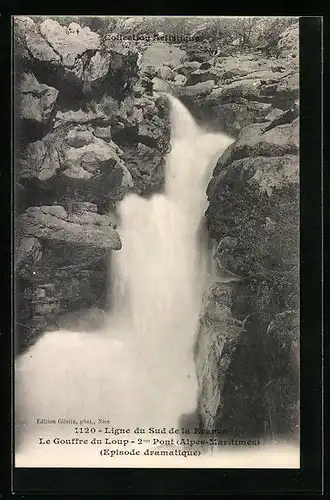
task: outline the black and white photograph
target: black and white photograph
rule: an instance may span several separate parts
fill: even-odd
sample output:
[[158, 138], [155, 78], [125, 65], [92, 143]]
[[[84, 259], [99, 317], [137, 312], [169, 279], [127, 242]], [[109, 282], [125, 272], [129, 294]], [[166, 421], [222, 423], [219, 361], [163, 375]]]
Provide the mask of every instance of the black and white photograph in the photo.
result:
[[12, 15], [12, 53], [14, 192], [14, 456], [16, 468], [125, 468], [300, 469], [300, 240], [299, 112], [299, 17], [106, 16]]

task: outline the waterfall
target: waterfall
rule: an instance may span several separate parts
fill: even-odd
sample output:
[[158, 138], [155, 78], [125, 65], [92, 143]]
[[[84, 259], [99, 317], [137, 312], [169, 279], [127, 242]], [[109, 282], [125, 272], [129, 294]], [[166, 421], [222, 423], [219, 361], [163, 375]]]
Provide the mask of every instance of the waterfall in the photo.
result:
[[[224, 135], [206, 132], [200, 128], [184, 105], [171, 95], [171, 150], [167, 157], [164, 192], [155, 194], [147, 200], [133, 193], [128, 195], [118, 204], [119, 230], [122, 241], [122, 249], [111, 256], [110, 305], [106, 327], [102, 331], [90, 332], [58, 331], [45, 334], [34, 346], [17, 360], [15, 380], [16, 409], [17, 431], [17, 454], [22, 464], [28, 465], [35, 453], [40, 459], [42, 447], [35, 444], [40, 436], [63, 437], [72, 436], [72, 426], [37, 424], [35, 419], [105, 419], [111, 422], [111, 426], [123, 428], [177, 426], [181, 416], [195, 412], [197, 400], [197, 384], [193, 355], [193, 348], [197, 332], [201, 295], [214, 277], [214, 270], [203, 227], [204, 213], [207, 206], [206, 187], [217, 159], [233, 140]], [[60, 463], [67, 450], [62, 448], [61, 453], [47, 447], [49, 461], [51, 453]], [[90, 461], [85, 453], [86, 465]]]

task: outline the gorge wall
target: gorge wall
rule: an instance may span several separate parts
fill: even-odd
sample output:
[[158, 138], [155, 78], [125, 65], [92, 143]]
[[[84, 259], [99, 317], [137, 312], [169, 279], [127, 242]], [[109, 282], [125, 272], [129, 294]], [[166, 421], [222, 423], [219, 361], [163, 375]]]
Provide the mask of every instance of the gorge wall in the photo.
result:
[[299, 99], [298, 32], [297, 25], [283, 32], [278, 45], [277, 57], [264, 59], [250, 54], [217, 58], [201, 64], [197, 70], [189, 63], [183, 65], [188, 86], [180, 87], [178, 93], [200, 122], [209, 128], [219, 128], [237, 138], [219, 159], [207, 189], [209, 204], [206, 215], [210, 236], [218, 243], [214, 257], [221, 272], [228, 276], [228, 283], [216, 282], [205, 296], [200, 318], [200, 328], [196, 345], [195, 356], [199, 381], [199, 412], [203, 429], [227, 429], [235, 435], [244, 435], [248, 437], [263, 436], [273, 439], [297, 438], [299, 431], [299, 164]]
[[57, 329], [65, 319], [65, 313], [92, 307], [106, 308], [106, 268], [110, 251], [120, 251], [121, 241], [116, 229], [115, 203], [131, 190], [145, 196], [162, 189], [165, 156], [170, 142], [169, 102], [156, 91], [171, 93], [181, 99], [204, 128], [226, 132], [236, 139], [218, 161], [207, 189], [209, 203], [206, 215], [209, 234], [216, 243], [215, 259], [227, 282], [215, 281], [203, 299], [195, 348], [195, 358], [199, 387], [199, 418], [204, 429], [226, 428], [239, 436], [249, 434], [270, 436], [297, 435], [299, 420], [299, 262], [298, 239], [299, 217], [299, 92], [298, 27], [294, 24], [282, 33], [274, 57], [255, 51], [241, 51], [236, 47], [220, 47], [214, 52], [207, 43], [180, 44], [119, 42], [74, 23], [64, 26], [51, 19], [38, 22], [28, 18], [17, 18], [15, 22], [16, 208], [17, 344], [19, 350], [33, 342], [45, 330]]
[[15, 157], [16, 253], [15, 261], [17, 282], [17, 346], [19, 350], [35, 340], [40, 332], [58, 328], [61, 314], [85, 307], [105, 308], [107, 283], [105, 278], [109, 252], [120, 249], [121, 243], [116, 228], [115, 202], [131, 189], [143, 195], [162, 187], [164, 160], [170, 139], [169, 120], [169, 105], [166, 99], [153, 95], [150, 77], [138, 68], [138, 50], [133, 46], [110, 40], [76, 23], [64, 26], [49, 18], [38, 23], [31, 19], [22, 17], [15, 20]]

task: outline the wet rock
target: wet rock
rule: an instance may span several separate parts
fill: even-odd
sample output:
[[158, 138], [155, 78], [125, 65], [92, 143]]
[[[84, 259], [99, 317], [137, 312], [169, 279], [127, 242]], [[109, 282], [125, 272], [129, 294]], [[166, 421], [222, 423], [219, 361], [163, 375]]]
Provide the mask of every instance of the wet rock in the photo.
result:
[[139, 194], [147, 194], [158, 191], [163, 186], [164, 180], [164, 171], [165, 161], [161, 152], [156, 149], [140, 143], [135, 148], [125, 152], [124, 157], [126, 165], [133, 177], [135, 189]]
[[199, 413], [203, 430], [214, 431], [217, 427], [217, 421], [222, 417], [223, 399], [223, 393], [230, 374], [230, 365], [241, 336], [244, 335], [244, 326], [241, 321], [234, 318], [231, 311], [232, 301], [235, 285], [215, 282], [203, 298], [199, 330], [195, 348], [196, 368], [199, 386], [198, 400], [199, 404]]
[[74, 331], [90, 331], [94, 332], [99, 329], [105, 326], [105, 322], [107, 317], [105, 312], [99, 308], [94, 307], [89, 309], [82, 309], [78, 311], [66, 313], [59, 316], [56, 321], [57, 324], [60, 329], [66, 329]]
[[267, 381], [265, 385], [264, 395], [264, 404], [269, 417], [269, 433], [274, 436], [280, 436], [283, 438], [297, 438], [299, 435], [299, 429], [300, 411], [299, 404], [300, 382], [299, 378], [300, 352], [299, 315], [298, 310], [286, 310], [276, 315], [269, 325], [266, 332], [264, 351], [266, 354], [266, 363], [269, 368], [267, 371]]
[[167, 97], [161, 96], [156, 99], [155, 103], [156, 111], [144, 119], [143, 122], [138, 125], [137, 130], [137, 141], [146, 145], [152, 148], [156, 148], [164, 154], [167, 151], [170, 139], [169, 103]]

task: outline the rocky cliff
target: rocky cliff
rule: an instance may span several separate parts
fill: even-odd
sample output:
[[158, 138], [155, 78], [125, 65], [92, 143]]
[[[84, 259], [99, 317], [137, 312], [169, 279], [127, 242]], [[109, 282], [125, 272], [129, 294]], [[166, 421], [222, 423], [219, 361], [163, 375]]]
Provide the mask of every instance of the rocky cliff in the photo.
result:
[[190, 74], [192, 86], [180, 88], [181, 95], [193, 110], [198, 109], [199, 117], [208, 124], [222, 123], [225, 130], [235, 136], [236, 140], [218, 161], [207, 189], [209, 204], [206, 214], [209, 232], [217, 244], [215, 259], [221, 273], [234, 276], [230, 283], [216, 282], [205, 296], [200, 317], [200, 326], [195, 353], [199, 383], [199, 413], [203, 429], [227, 428], [229, 433], [242, 436], [266, 436], [273, 439], [298, 436], [299, 422], [299, 266], [299, 79], [297, 55], [297, 30], [294, 26], [283, 34], [279, 42], [279, 58], [262, 61], [250, 55], [236, 58], [236, 66], [232, 57], [207, 64]]
[[16, 228], [15, 235], [17, 291], [17, 346], [19, 350], [34, 340], [42, 331], [57, 328], [62, 314], [91, 306], [104, 308], [106, 303], [106, 275], [110, 252], [121, 249], [120, 237], [116, 229], [115, 203], [131, 190], [143, 195], [162, 188], [164, 157], [167, 153], [170, 138], [168, 101], [153, 94], [150, 74], [138, 65], [138, 50], [134, 44], [122, 43], [72, 22], [64, 26], [54, 19], [17, 17], [14, 25], [15, 53], [15, 184]]

